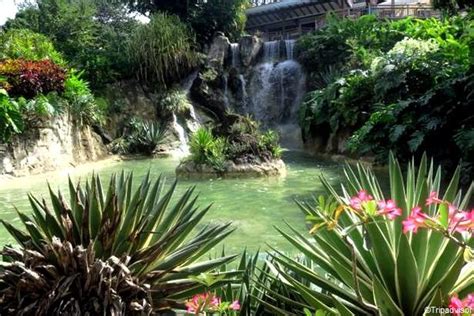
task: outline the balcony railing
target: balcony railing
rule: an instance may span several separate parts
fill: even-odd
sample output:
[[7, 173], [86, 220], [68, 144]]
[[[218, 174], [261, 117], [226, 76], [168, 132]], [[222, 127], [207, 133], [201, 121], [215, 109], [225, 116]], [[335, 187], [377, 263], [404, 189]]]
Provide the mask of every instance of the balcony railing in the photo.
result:
[[251, 0], [251, 5], [254, 7], [276, 3], [283, 1], [281, 0]]

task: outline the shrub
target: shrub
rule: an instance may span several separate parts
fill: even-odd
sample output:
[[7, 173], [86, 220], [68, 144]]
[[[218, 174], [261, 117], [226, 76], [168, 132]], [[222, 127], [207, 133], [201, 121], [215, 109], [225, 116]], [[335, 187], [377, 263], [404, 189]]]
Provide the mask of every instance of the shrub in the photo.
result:
[[224, 138], [215, 137], [209, 129], [205, 128], [200, 128], [191, 136], [189, 144], [191, 156], [191, 160], [198, 164], [207, 164], [213, 167], [217, 170], [222, 170], [224, 163], [226, 159], [225, 153], [226, 141]]
[[0, 34], [0, 60], [5, 59], [22, 59], [36, 61], [40, 61], [46, 59], [48, 59], [58, 65], [65, 65], [65, 62], [60, 53], [56, 51], [51, 41], [46, 36], [39, 34], [27, 29], [11, 29]]
[[166, 124], [161, 124], [157, 122], [146, 121], [138, 120], [134, 120], [130, 123], [132, 131], [131, 129], [130, 135], [127, 136], [128, 148], [128, 153], [138, 153], [148, 155], [152, 155], [155, 151], [158, 145], [162, 144], [164, 139], [167, 128]]
[[51, 39], [55, 46], [67, 59], [70, 64], [84, 72], [84, 78], [91, 82], [93, 89], [112, 81], [132, 77], [127, 55], [124, 54], [129, 36], [140, 23], [132, 17], [124, 6], [114, 1], [99, 1], [83, 0], [79, 1], [63, 0], [39, 0], [32, 3], [28, 3], [20, 9], [15, 18], [7, 21], [4, 28], [11, 32], [15, 32], [15, 29], [28, 29], [46, 36]]
[[16, 102], [10, 99], [6, 90], [0, 88], [0, 142], [8, 142], [8, 141], [12, 135], [21, 133], [23, 129], [24, 125], [19, 106]]
[[50, 60], [30, 61], [22, 59], [9, 59], [4, 61], [0, 62], [0, 76], [5, 77], [8, 84], [7, 88], [10, 95], [14, 97], [21, 96], [28, 98], [32, 98], [40, 94], [46, 94], [50, 92], [62, 92], [64, 89], [64, 85], [66, 73], [65, 69], [64, 69]]
[[[111, 176], [109, 183], [104, 187], [100, 178], [94, 175], [84, 184], [75, 185], [69, 180], [69, 200], [60, 192], [54, 193], [50, 187], [50, 204], [30, 195], [32, 215], [27, 215], [17, 210], [18, 215], [25, 228], [25, 232], [2, 220], [3, 225], [19, 244], [20, 251], [3, 253], [21, 261], [9, 265], [9, 271], [16, 271], [14, 275], [3, 275], [0, 288], [1, 295], [11, 300], [0, 302], [0, 308], [24, 308], [24, 300], [28, 300], [39, 310], [52, 306], [56, 310], [83, 308], [92, 311], [99, 309], [101, 314], [104, 307], [112, 308], [112, 302], [119, 303], [122, 298], [122, 304], [113, 308], [137, 309], [150, 304], [154, 313], [162, 313], [190, 296], [204, 291], [204, 287], [191, 278], [202, 273], [214, 273], [221, 265], [230, 262], [235, 256], [229, 256], [206, 260], [200, 258], [233, 231], [228, 224], [206, 225], [195, 231], [210, 208], [198, 209], [191, 188], [174, 200], [176, 183], [166, 188], [164, 179], [151, 180], [149, 174], [135, 187], [132, 174], [123, 173]], [[53, 279], [58, 281], [67, 292], [52, 286]], [[220, 277], [230, 279], [237, 274], [222, 272]], [[95, 274], [100, 266], [110, 273]], [[23, 293], [32, 295], [21, 299], [15, 293]], [[106, 289], [118, 289], [119, 293], [106, 293]], [[222, 280], [215, 283], [213, 287], [221, 286], [226, 282]], [[78, 307], [67, 303], [84, 302]], [[92, 298], [91, 307], [85, 303], [88, 298]], [[56, 292], [45, 292], [46, 288], [54, 288]], [[32, 262], [27, 260], [38, 257], [39, 262]], [[27, 285], [19, 280], [32, 280]], [[55, 301], [50, 303], [47, 299], [55, 297]], [[9, 276], [12, 283], [4, 283]], [[112, 272], [107, 265], [117, 268]], [[55, 276], [51, 275], [55, 270], [60, 274]], [[91, 271], [84, 270], [92, 264]], [[82, 277], [90, 277], [86, 283]], [[113, 302], [106, 301], [109, 296]], [[94, 287], [101, 285], [107, 288]]]
[[160, 96], [159, 103], [158, 105], [162, 116], [166, 117], [172, 113], [184, 113], [189, 112], [191, 106], [186, 93], [179, 89], [172, 89], [167, 91]]
[[387, 198], [372, 171], [359, 165], [355, 168], [348, 167], [345, 171], [346, 179], [340, 195], [326, 180], [321, 179], [330, 198], [321, 197], [315, 202], [299, 204], [311, 226], [312, 240], [308, 239], [294, 228], [288, 233], [278, 229], [292, 245], [302, 253], [304, 260], [293, 259], [276, 250], [268, 264], [272, 280], [277, 283], [276, 292], [266, 290], [265, 304], [269, 310], [287, 314], [302, 314], [305, 308], [312, 312], [318, 311], [333, 314], [396, 315], [421, 315], [427, 306], [448, 307], [449, 296], [455, 293], [463, 297], [473, 291], [473, 266], [466, 263], [472, 251], [473, 212], [465, 211], [470, 204], [473, 185], [464, 197], [458, 189], [460, 169], [456, 170], [443, 195], [440, 194], [441, 170], [429, 164], [425, 155], [417, 171], [412, 161], [405, 178], [397, 161], [391, 155], [390, 162], [390, 194]]
[[103, 124], [105, 119], [105, 115], [107, 111], [107, 104], [105, 103], [101, 105], [97, 103], [89, 87], [88, 83], [81, 78], [82, 73], [78, 73], [73, 70], [69, 72], [69, 73], [65, 82], [65, 86], [63, 96], [68, 102], [68, 106], [72, 115], [73, 119], [81, 125]]
[[131, 36], [128, 49], [128, 53], [132, 63], [135, 67], [138, 77], [142, 80], [148, 83], [161, 85], [166, 87], [169, 83], [181, 78], [196, 62], [196, 56], [193, 50], [194, 42], [194, 36], [187, 26], [180, 21], [179, 17], [158, 13], [153, 15], [149, 23], [140, 26]]

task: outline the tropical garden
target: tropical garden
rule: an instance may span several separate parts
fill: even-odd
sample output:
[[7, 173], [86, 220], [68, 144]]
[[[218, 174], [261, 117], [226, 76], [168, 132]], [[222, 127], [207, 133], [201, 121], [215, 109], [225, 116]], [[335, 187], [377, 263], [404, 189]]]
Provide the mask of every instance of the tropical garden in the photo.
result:
[[[0, 29], [0, 157], [3, 165], [23, 155], [20, 150], [44, 134], [56, 133], [54, 127], [70, 124], [73, 130], [90, 130], [115, 159], [78, 168], [70, 173], [46, 173], [19, 178], [0, 175], [1, 260], [0, 265], [0, 315], [453, 315], [474, 315], [474, 13], [468, 1], [434, 1], [440, 17], [425, 19], [406, 18], [387, 21], [372, 15], [344, 19], [328, 13], [325, 26], [298, 38], [293, 56], [305, 71], [305, 94], [296, 114], [304, 145], [341, 142], [341, 152], [324, 151], [324, 158], [288, 149], [281, 141], [286, 135], [250, 113], [242, 113], [228, 105], [200, 107], [189, 96], [188, 80], [208, 83], [205, 92], [216, 91], [226, 98], [232, 72], [240, 85], [246, 84], [244, 75], [234, 75], [242, 65], [232, 59], [230, 43], [246, 37], [246, 10], [252, 5], [246, 0], [171, 1], [87, 0], [41, 0], [25, 4]], [[284, 175], [260, 178], [225, 178], [226, 165], [251, 165], [283, 160], [287, 169]], [[218, 176], [208, 179], [175, 179], [178, 165], [190, 164], [212, 168]], [[182, 158], [162, 158], [174, 141], [188, 154]], [[225, 36], [227, 43], [221, 55], [214, 44]], [[346, 156], [346, 163], [326, 158], [333, 154]], [[219, 58], [209, 59], [214, 50]], [[35, 160], [26, 156], [25, 165]], [[85, 143], [82, 137], [73, 146]]]

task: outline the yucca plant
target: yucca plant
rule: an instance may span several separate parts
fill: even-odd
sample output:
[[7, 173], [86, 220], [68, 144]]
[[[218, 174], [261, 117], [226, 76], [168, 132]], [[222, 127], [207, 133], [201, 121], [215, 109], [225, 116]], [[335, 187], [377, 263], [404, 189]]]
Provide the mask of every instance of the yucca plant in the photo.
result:
[[[99, 176], [94, 175], [83, 185], [79, 184], [75, 185], [69, 179], [69, 204], [60, 192], [56, 193], [49, 189], [51, 205], [29, 194], [32, 214], [27, 215], [17, 210], [18, 215], [26, 230], [22, 231], [2, 220], [2, 223], [24, 251], [35, 251], [40, 252], [56, 238], [64, 242], [68, 242], [74, 247], [92, 248], [97, 259], [105, 261], [114, 256], [125, 262], [132, 275], [144, 283], [149, 284], [153, 309], [165, 309], [175, 305], [182, 298], [187, 298], [188, 292], [183, 297], [175, 294], [187, 290], [199, 293], [199, 285], [189, 277], [205, 272], [212, 273], [223, 264], [231, 261], [235, 256], [226, 256], [215, 259], [198, 261], [201, 256], [206, 253], [234, 230], [229, 224], [203, 225], [200, 229], [196, 228], [210, 208], [199, 209], [196, 205], [197, 198], [193, 196], [194, 188], [188, 189], [175, 203], [171, 203], [176, 186], [176, 182], [166, 189], [164, 179], [160, 177], [156, 180], [152, 180], [148, 172], [136, 189], [133, 185], [133, 174], [123, 172], [111, 176], [108, 186], [104, 187]], [[223, 278], [217, 286], [225, 283], [227, 278]], [[236, 276], [233, 272], [230, 277]]]
[[442, 183], [440, 167], [436, 171], [432, 161], [430, 165], [425, 155], [417, 169], [411, 161], [405, 176], [395, 158], [391, 154], [389, 167], [390, 173], [390, 200], [383, 191], [374, 173], [369, 169], [360, 165], [355, 168], [349, 166], [345, 169], [346, 181], [341, 186], [341, 195], [323, 177], [322, 179], [330, 198], [320, 198], [314, 203], [298, 203], [312, 226], [313, 239], [290, 227], [291, 233], [278, 229], [292, 245], [302, 253], [304, 260], [297, 260], [276, 250], [267, 264], [270, 271], [266, 276], [280, 283], [279, 291], [267, 291], [264, 283], [260, 286], [267, 292], [262, 303], [273, 313], [286, 315], [306, 313], [310, 315], [315, 312], [340, 315], [424, 315], [426, 307], [447, 307], [450, 295], [456, 294], [463, 298], [474, 291], [474, 266], [472, 256], [474, 222], [472, 218], [473, 212], [464, 211], [469, 205], [474, 186], [470, 187], [464, 197], [458, 187], [460, 173], [459, 168], [454, 174], [442, 197], [438, 198]]

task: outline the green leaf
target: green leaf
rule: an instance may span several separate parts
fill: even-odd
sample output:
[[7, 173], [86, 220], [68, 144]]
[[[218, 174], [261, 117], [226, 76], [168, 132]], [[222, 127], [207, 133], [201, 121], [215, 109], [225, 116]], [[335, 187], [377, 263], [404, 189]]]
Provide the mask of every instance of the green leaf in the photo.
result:
[[440, 216], [439, 219], [440, 222], [442, 227], [445, 229], [447, 229], [449, 225], [449, 207], [447, 203], [440, 203], [438, 211]]

